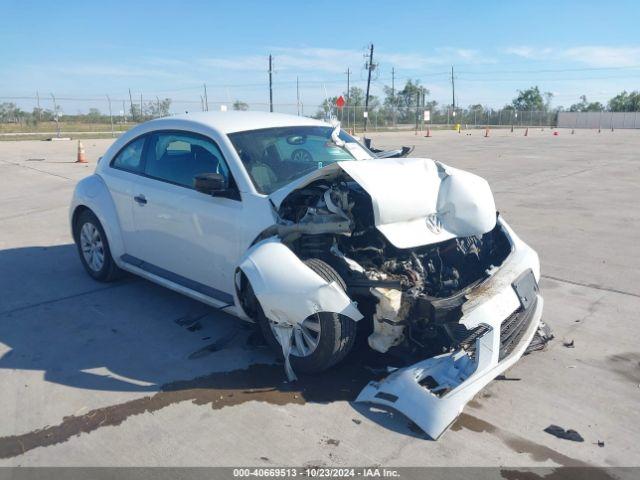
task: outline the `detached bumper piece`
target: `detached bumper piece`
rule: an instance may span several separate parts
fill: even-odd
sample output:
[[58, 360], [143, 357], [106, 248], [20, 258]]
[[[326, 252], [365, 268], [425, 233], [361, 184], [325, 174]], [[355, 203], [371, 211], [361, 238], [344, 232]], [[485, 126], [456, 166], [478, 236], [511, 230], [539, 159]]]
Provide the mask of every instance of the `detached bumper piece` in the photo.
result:
[[416, 424], [432, 438], [437, 439], [459, 416], [467, 402], [492, 380], [514, 364], [525, 352], [538, 331], [544, 303], [531, 270], [527, 270], [506, 286], [498, 280], [494, 293], [514, 307], [506, 317], [489, 319], [486, 315], [478, 325], [478, 335], [474, 338], [475, 346], [430, 358], [408, 367], [396, 370], [380, 382], [370, 382], [359, 395], [355, 402], [367, 402], [391, 408], [402, 413]]
[[398, 158], [407, 157], [411, 153], [412, 153], [415, 147], [413, 146], [411, 147], [403, 146], [399, 149], [389, 150], [383, 150], [375, 148], [372, 145], [371, 139], [365, 137], [364, 140], [365, 146], [373, 153], [374, 153], [376, 158]]

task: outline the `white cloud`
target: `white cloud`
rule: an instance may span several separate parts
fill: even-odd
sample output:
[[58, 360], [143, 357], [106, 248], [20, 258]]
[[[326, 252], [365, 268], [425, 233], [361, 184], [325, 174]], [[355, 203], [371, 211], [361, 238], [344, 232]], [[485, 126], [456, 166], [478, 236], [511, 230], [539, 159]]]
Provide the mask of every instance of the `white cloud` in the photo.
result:
[[152, 77], [156, 76], [169, 77], [174, 77], [173, 74], [165, 70], [150, 69], [141, 67], [133, 67], [114, 65], [89, 64], [66, 67], [53, 67], [51, 70], [75, 76], [89, 76], [112, 77]]
[[264, 56], [250, 55], [252, 56], [238, 56], [231, 58], [211, 57], [213, 58], [203, 58], [195, 60], [192, 66], [218, 68], [224, 70], [253, 71], [262, 70], [266, 70], [267, 61]]
[[536, 47], [528, 46], [517, 46], [504, 49], [505, 53], [521, 57], [526, 59], [537, 60], [548, 59], [558, 61], [569, 61], [583, 64], [592, 67], [600, 68], [619, 67], [627, 67], [640, 65], [640, 47], [636, 46], [621, 46], [617, 47], [601, 46], [585, 46], [562, 48]]
[[[307, 47], [269, 47], [274, 57], [274, 70], [279, 71], [313, 71], [329, 73], [343, 73], [347, 67], [356, 68], [362, 66], [366, 61], [366, 50]], [[493, 59], [485, 57], [483, 53], [477, 50], [446, 47], [435, 48], [434, 54], [374, 51], [374, 60], [379, 63], [405, 70], [415, 71], [439, 65], [448, 65], [461, 62], [468, 63], [494, 63]], [[266, 68], [266, 56], [251, 55], [247, 56], [204, 58], [197, 61], [200, 65], [232, 70], [261, 71]]]
[[561, 55], [566, 59], [580, 62], [593, 67], [623, 67], [636, 66], [640, 64], [640, 47], [615, 47], [593, 46], [584, 46], [566, 49]]
[[533, 60], [548, 58], [549, 55], [553, 53], [551, 48], [547, 48], [524, 46], [517, 46], [504, 49], [505, 53], [518, 56], [523, 58], [530, 59], [535, 59]]

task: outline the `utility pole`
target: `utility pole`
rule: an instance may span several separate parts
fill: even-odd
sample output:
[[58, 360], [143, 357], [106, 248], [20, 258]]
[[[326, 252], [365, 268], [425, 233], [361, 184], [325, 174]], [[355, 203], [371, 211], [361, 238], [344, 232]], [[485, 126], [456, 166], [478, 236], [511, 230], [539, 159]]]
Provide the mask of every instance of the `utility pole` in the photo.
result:
[[205, 111], [204, 108], [204, 100], [202, 95], [200, 95], [201, 105], [201, 111]]
[[425, 96], [425, 91], [424, 87], [419, 87], [418, 92], [419, 90], [419, 95], [420, 99], [418, 113], [418, 120], [419, 130], [422, 131], [423, 129], [423, 114], [420, 113], [425, 111], [424, 110]]
[[396, 111], [395, 90], [395, 69], [393, 66], [391, 71], [392, 79], [391, 95], [392, 99], [392, 119], [393, 125], [395, 128], [396, 124]]
[[454, 68], [452, 64], [451, 70], [451, 74], [452, 92], [452, 103], [453, 115], [455, 118], [455, 91]]
[[142, 122], [143, 116], [143, 100], [142, 91], [140, 94], [140, 118]]
[[297, 108], [297, 115], [300, 116], [300, 101], [299, 82], [299, 78], [297, 75], [296, 80], [296, 88]]
[[54, 118], [56, 122], [57, 132], [57, 136], [59, 139], [60, 135], [60, 127], [59, 120], [58, 107], [56, 101], [55, 95], [52, 93], [50, 94], [53, 100], [54, 110]]
[[114, 131], [113, 119], [112, 112], [111, 101], [109, 95], [106, 95], [106, 97], [108, 101], [109, 112], [111, 127], [111, 134], [113, 138], [115, 136]]
[[346, 92], [347, 98], [346, 97], [347, 103], [347, 105], [349, 105], [350, 93], [350, 77], [351, 73], [349, 68], [348, 67], [346, 72], [347, 80], [347, 88]]
[[128, 89], [130, 100], [130, 107], [132, 119], [134, 121], [136, 120], [135, 117], [132, 98], [131, 90], [130, 88]]
[[39, 93], [37, 90], [36, 93], [37, 104], [38, 114], [38, 119], [41, 120], [41, 116], [40, 101]]
[[157, 104], [157, 113], [159, 117], [161, 116], [160, 113], [160, 101], [158, 96], [156, 96]]
[[415, 128], [416, 134], [417, 134], [419, 127], [419, 117], [420, 97], [420, 90], [419, 87], [416, 91], [416, 102], [415, 123]]
[[366, 66], [368, 72], [367, 87], [366, 91], [365, 104], [365, 111], [366, 115], [364, 119], [364, 131], [367, 132], [368, 116], [368, 110], [370, 89], [371, 75], [372, 72], [375, 67], [373, 63], [373, 57], [374, 45], [372, 44], [370, 45], [369, 60]]
[[350, 106], [350, 77], [351, 73], [349, 68], [348, 67], [346, 72], [347, 80], [346, 101], [345, 103], [347, 115], [347, 127], [349, 126], [349, 122], [350, 114], [349, 110]]
[[208, 104], [207, 89], [206, 84], [207, 83], [203, 84], [204, 90], [204, 111], [209, 111]]
[[270, 112], [273, 112], [273, 98], [272, 77], [272, 56], [270, 53], [269, 58], [269, 67], [268, 71], [269, 77], [269, 98]]
[[126, 110], [125, 101], [123, 98], [122, 102], [123, 110], [122, 108], [123, 116], [123, 125], [126, 124]]

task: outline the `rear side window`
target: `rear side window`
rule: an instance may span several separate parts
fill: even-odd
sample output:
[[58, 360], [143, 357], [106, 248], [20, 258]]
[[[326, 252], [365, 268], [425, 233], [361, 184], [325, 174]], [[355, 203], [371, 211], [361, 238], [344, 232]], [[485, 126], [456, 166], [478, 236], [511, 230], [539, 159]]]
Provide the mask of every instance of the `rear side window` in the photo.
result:
[[142, 155], [145, 139], [145, 137], [141, 137], [130, 143], [119, 152], [111, 164], [114, 167], [120, 169], [137, 173], [142, 172]]
[[205, 173], [220, 173], [229, 181], [229, 170], [218, 147], [211, 141], [198, 135], [178, 132], [161, 132], [150, 136], [146, 153], [145, 172], [148, 176], [182, 186], [193, 188], [195, 175]]

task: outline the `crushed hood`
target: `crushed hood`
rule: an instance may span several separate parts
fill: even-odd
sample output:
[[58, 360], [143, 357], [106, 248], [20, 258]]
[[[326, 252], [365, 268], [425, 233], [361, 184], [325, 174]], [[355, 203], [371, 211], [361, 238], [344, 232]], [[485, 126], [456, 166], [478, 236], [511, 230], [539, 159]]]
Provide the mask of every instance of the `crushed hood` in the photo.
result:
[[397, 248], [411, 248], [441, 242], [452, 238], [484, 234], [493, 229], [496, 223], [496, 212], [495, 203], [488, 183], [479, 176], [441, 164], [430, 159], [410, 158], [390, 158], [358, 161], [337, 162], [303, 177], [271, 194], [270, 199], [277, 208], [291, 192], [321, 178], [333, 177], [342, 169], [371, 196], [375, 223], [379, 231]]

